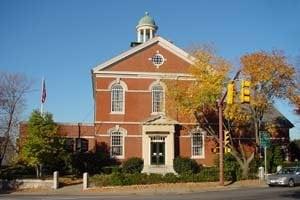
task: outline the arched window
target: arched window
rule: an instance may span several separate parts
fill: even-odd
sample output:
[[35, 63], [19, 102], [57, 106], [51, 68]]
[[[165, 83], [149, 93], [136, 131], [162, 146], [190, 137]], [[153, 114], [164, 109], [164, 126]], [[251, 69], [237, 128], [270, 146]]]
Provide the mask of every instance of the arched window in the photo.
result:
[[111, 156], [114, 157], [123, 157], [124, 147], [123, 140], [124, 142], [123, 137], [124, 137], [122, 132], [120, 131], [115, 131], [111, 132]]
[[164, 91], [162, 86], [160, 85], [154, 85], [152, 88], [152, 112], [156, 113], [159, 112], [163, 112], [164, 110]]
[[111, 89], [111, 112], [124, 112], [124, 92], [123, 87], [119, 84], [115, 84], [117, 85], [113, 85]]
[[204, 155], [204, 134], [200, 132], [193, 132], [191, 135], [192, 152], [192, 157], [203, 157]]

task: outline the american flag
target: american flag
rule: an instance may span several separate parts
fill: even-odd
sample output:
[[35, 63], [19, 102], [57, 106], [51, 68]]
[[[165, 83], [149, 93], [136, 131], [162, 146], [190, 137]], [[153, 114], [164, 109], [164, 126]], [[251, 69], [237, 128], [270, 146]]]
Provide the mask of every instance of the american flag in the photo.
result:
[[41, 102], [44, 103], [46, 99], [46, 90], [45, 81], [43, 78], [42, 89], [41, 98]]

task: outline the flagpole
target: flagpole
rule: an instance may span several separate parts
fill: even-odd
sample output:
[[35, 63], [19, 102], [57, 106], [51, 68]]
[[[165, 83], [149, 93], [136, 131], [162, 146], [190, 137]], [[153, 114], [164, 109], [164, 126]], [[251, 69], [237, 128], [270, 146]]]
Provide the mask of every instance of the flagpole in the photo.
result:
[[40, 108], [40, 113], [42, 117], [43, 115], [43, 111], [44, 103], [42, 99], [44, 87], [44, 78], [42, 78], [41, 91], [41, 95], [40, 99], [41, 103]]

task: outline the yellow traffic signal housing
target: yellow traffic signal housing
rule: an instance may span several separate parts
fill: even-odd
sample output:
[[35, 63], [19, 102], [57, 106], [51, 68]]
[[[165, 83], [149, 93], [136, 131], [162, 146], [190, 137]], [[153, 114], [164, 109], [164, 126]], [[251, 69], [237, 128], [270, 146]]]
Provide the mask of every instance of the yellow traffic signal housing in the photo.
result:
[[246, 80], [242, 80], [241, 87], [240, 95], [240, 99], [241, 103], [250, 103], [250, 88], [251, 82]]
[[234, 102], [234, 85], [233, 83], [229, 83], [227, 86], [227, 104], [233, 104]]
[[227, 153], [231, 152], [231, 148], [229, 147], [228, 147], [230, 143], [230, 132], [226, 130], [224, 132], [224, 145], [225, 153]]
[[225, 147], [229, 145], [228, 144], [230, 143], [230, 138], [229, 131], [226, 131], [225, 129], [224, 134], [224, 145]]
[[231, 148], [227, 147], [225, 147], [225, 153], [230, 153], [231, 152]]
[[219, 147], [216, 147], [211, 149], [212, 151], [212, 153], [219, 153]]

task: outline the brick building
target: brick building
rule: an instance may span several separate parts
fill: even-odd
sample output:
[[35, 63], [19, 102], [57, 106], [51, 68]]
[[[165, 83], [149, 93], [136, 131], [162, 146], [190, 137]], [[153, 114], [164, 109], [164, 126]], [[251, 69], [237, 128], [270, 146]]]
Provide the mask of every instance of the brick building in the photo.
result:
[[97, 145], [105, 143], [109, 147], [111, 156], [121, 160], [127, 159], [131, 157], [141, 157], [144, 161], [144, 167], [143, 172], [163, 173], [170, 172], [174, 172], [173, 165], [173, 159], [177, 156], [189, 157], [204, 165], [208, 166], [213, 165], [216, 154], [211, 151], [217, 145], [203, 130], [197, 127], [197, 123], [186, 120], [177, 111], [165, 113], [167, 109], [172, 110], [172, 108], [167, 108], [165, 102], [165, 96], [167, 88], [164, 82], [165, 80], [172, 81], [189, 81], [193, 80], [188, 72], [188, 68], [193, 62], [193, 57], [186, 52], [162, 37], [156, 35], [158, 27], [152, 17], [146, 13], [139, 21], [136, 27], [137, 37], [137, 41], [131, 43], [131, 48], [127, 51], [93, 68], [91, 72], [92, 76], [92, 80], [94, 103], [94, 124], [60, 124], [59, 133], [63, 136], [70, 138], [70, 144], [75, 144], [74, 148], [76, 149], [78, 145], [76, 141], [79, 139], [86, 141], [86, 150], [91, 150], [95, 149]]

